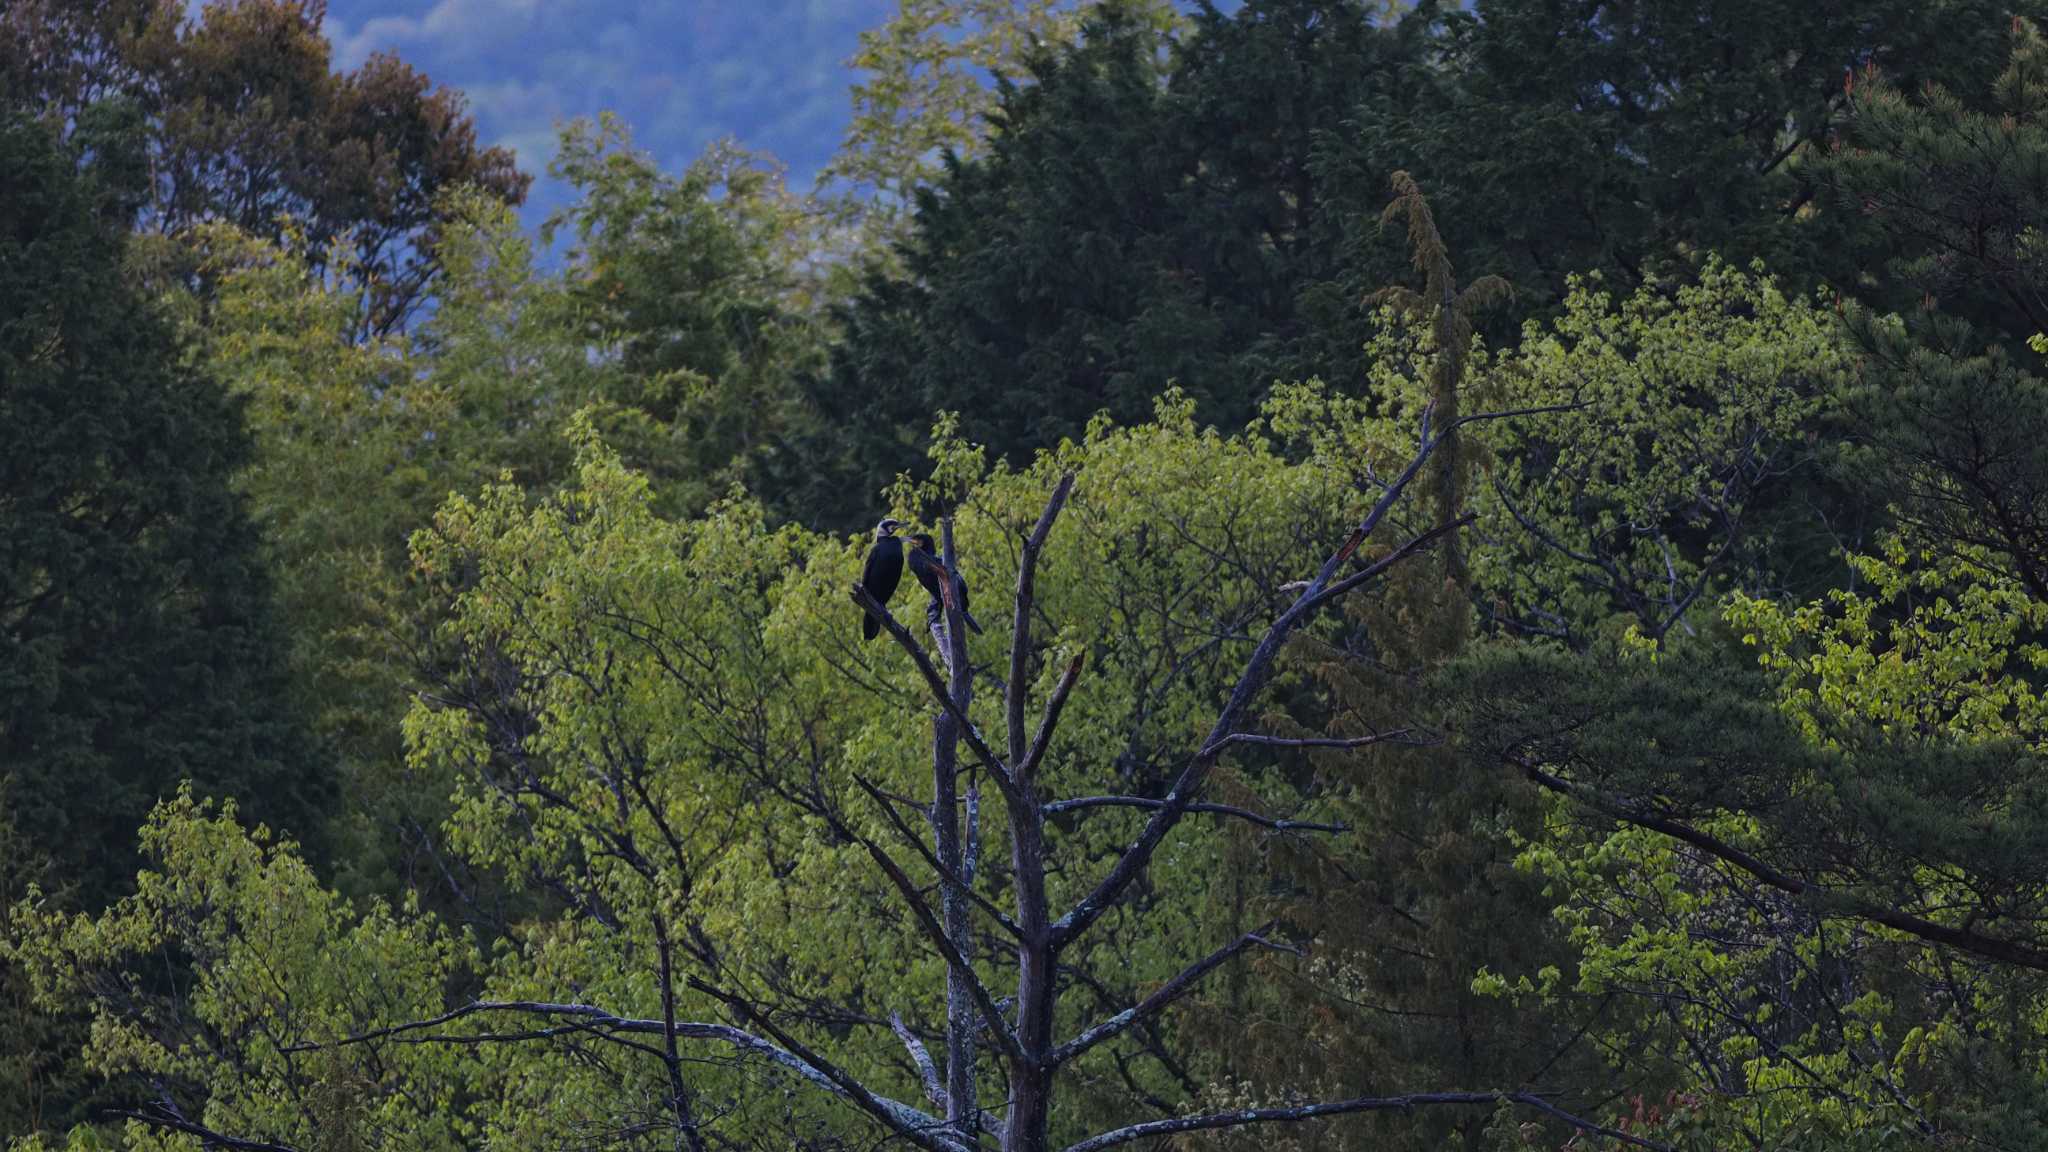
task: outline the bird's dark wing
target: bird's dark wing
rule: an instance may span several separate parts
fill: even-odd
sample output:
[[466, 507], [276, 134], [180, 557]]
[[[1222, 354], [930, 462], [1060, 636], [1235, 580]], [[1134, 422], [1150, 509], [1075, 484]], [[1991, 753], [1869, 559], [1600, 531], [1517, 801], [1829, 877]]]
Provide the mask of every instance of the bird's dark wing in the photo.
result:
[[[862, 583], [871, 596], [885, 606], [893, 595], [901, 579], [904, 560], [901, 540], [891, 537], [885, 537], [876, 541], [865, 562]], [[872, 641], [880, 632], [880, 620], [871, 613], [864, 613], [862, 626], [864, 638]]]
[[[930, 554], [914, 546], [910, 551], [908, 563], [912, 571], [931, 599], [933, 613], [939, 612], [943, 599], [939, 573], [945, 570]], [[953, 573], [954, 585], [958, 592], [958, 607], [965, 623], [972, 632], [980, 634], [982, 629], [969, 610], [966, 581], [957, 573]]]
[[941, 589], [932, 557], [921, 548], [912, 547], [908, 554], [908, 565], [912, 573], [932, 600], [941, 600]]
[[958, 592], [960, 613], [969, 630], [978, 635], [982, 633], [982, 629], [971, 613], [969, 606], [968, 588], [964, 578], [956, 574], [956, 587]]

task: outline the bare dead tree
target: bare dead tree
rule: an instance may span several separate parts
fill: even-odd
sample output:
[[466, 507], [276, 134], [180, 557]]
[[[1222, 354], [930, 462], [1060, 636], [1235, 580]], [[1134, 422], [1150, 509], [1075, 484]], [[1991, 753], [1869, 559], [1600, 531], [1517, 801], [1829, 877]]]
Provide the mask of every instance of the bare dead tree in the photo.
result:
[[[1085, 666], [1082, 654], [1071, 656], [1030, 724], [1036, 568], [1078, 478], [1062, 475], [1022, 544], [1012, 604], [1012, 633], [1004, 694], [1005, 742], [999, 750], [971, 719], [972, 691], [950, 521], [943, 521], [942, 602], [930, 628], [944, 671], [917, 638], [858, 583], [849, 597], [881, 623], [927, 685], [934, 710], [929, 847], [895, 810], [900, 801], [865, 780], [855, 780], [936, 880], [937, 908], [907, 866], [824, 803], [814, 806], [838, 835], [863, 847], [899, 897], [913, 924], [948, 967], [942, 1064], [897, 1011], [878, 1021], [898, 1037], [933, 1112], [886, 1096], [804, 1040], [685, 924], [658, 932], [663, 1017], [640, 1019], [579, 1002], [477, 1001], [436, 1017], [352, 1036], [331, 1045], [507, 1043], [572, 1039], [620, 1046], [654, 1058], [668, 1070], [678, 1145], [701, 1147], [680, 1054], [684, 1045], [721, 1047], [729, 1057], [772, 1067], [865, 1113], [888, 1137], [931, 1152], [1049, 1152], [1050, 1127], [1065, 1075], [1081, 1056], [1126, 1033], [1143, 1033], [1212, 974], [1260, 949], [1296, 950], [1263, 926], [1200, 956], [1143, 998], [1065, 1037], [1055, 1034], [1062, 1003], [1061, 960], [1146, 878], [1161, 847], [1185, 818], [1196, 813], [1293, 833], [1342, 833], [1339, 825], [1277, 819], [1245, 807], [1202, 800], [1211, 773], [1227, 751], [1242, 746], [1296, 748], [1428, 743], [1405, 729], [1347, 740], [1287, 739], [1243, 730], [1287, 640], [1321, 611], [1452, 536], [1470, 517], [1439, 522], [1366, 560], [1366, 550], [1447, 435], [1461, 424], [1517, 413], [1469, 415], [1434, 433], [1425, 410], [1416, 453], [1309, 579], [1290, 586], [1294, 597], [1261, 634], [1203, 740], [1186, 756], [1163, 796], [1047, 797], [1039, 774]], [[1651, 1149], [1662, 1146], [1566, 1112], [1536, 1091], [1474, 1088], [1400, 1093], [1155, 1119], [1094, 1134], [1065, 1151], [1088, 1152], [1170, 1134], [1428, 1107], [1523, 1107], [1591, 1136]], [[1142, 829], [1078, 901], [1056, 910], [1049, 887], [1048, 815], [1110, 806], [1147, 812]], [[977, 791], [962, 778], [986, 776], [1007, 813], [1009, 911], [976, 890]], [[977, 969], [977, 918], [1002, 945], [1015, 983], [1001, 999]], [[725, 1006], [732, 1022], [682, 1021], [673, 1010], [679, 985]], [[649, 868], [648, 852], [626, 835], [592, 830], [625, 868]], [[1000, 1107], [983, 1108], [977, 1098], [977, 1073], [990, 1067], [1006, 1084]], [[703, 975], [679, 973], [669, 960], [678, 951], [695, 960]], [[510, 1018], [523, 1022], [500, 1030], [475, 1031], [477, 1023]], [[620, 801], [655, 807], [637, 788], [627, 788]], [[233, 1143], [214, 1133], [216, 1147], [280, 1147]]]
[[[1240, 730], [1251, 704], [1270, 680], [1275, 659], [1289, 638], [1320, 610], [1451, 535], [1465, 520], [1438, 524], [1348, 572], [1361, 548], [1385, 522], [1441, 440], [1425, 419], [1416, 456], [1261, 636], [1203, 742], [1190, 755], [1163, 797], [1105, 796], [1058, 799], [1043, 796], [1038, 773], [1084, 667], [1081, 656], [1072, 657], [1046, 701], [1035, 728], [1027, 725], [1036, 566], [1076, 480], [1063, 476], [1023, 543], [1014, 597], [1009, 674], [1005, 682], [1006, 747], [1000, 754], [973, 724], [960, 682], [965, 657], [955, 596], [948, 594], [943, 637], [949, 676], [943, 676], [914, 636], [858, 584], [850, 597], [878, 620], [918, 668], [936, 703], [943, 735], [934, 755], [939, 841], [935, 858], [946, 922], [941, 925], [906, 876], [896, 886], [950, 967], [948, 1033], [967, 1028], [990, 1035], [1008, 1087], [997, 1146], [1007, 1152], [1045, 1152], [1062, 1070], [1094, 1047], [1152, 1019], [1197, 988], [1206, 976], [1256, 948], [1284, 947], [1262, 927], [1197, 960], [1144, 999], [1064, 1040], [1053, 1033], [1062, 991], [1056, 979], [1062, 953], [1073, 947], [1146, 875], [1160, 846], [1189, 813], [1202, 812], [1286, 830], [1341, 831], [1337, 826], [1277, 820], [1240, 807], [1199, 800], [1214, 765], [1235, 744], [1284, 745], [1288, 742]], [[1006, 1011], [974, 969], [951, 914], [977, 906], [966, 893], [962, 866], [947, 855], [949, 778], [958, 779], [958, 743], [962, 741], [1001, 794], [1007, 810], [1011, 855], [1007, 884], [1016, 913], [1000, 917], [1014, 955], [1015, 986]], [[1422, 1107], [1520, 1104], [1549, 1114], [1586, 1133], [1655, 1146], [1564, 1112], [1535, 1094], [1495, 1091], [1416, 1093], [1150, 1121], [1094, 1135], [1068, 1151], [1081, 1152], [1178, 1132], [1313, 1119], [1320, 1116]], [[1057, 915], [1051, 909], [1045, 817], [1063, 811], [1112, 805], [1149, 811], [1143, 829], [1083, 898]], [[972, 1112], [948, 1100], [948, 1134], [972, 1148]], [[971, 1053], [970, 1041], [949, 1033], [948, 1055]], [[1405, 730], [1355, 741], [1406, 740]], [[948, 531], [946, 568], [958, 568]], [[978, 1010], [979, 1018], [962, 1021], [963, 1007]], [[949, 1066], [948, 1091], [959, 1081]], [[887, 862], [893, 879], [903, 870]]]

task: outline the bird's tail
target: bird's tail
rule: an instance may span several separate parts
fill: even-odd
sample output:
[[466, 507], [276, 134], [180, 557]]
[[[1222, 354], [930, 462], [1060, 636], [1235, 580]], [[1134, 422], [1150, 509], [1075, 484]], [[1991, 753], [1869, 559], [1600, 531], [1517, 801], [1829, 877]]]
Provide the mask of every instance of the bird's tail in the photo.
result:
[[880, 629], [880, 621], [871, 613], [863, 614], [862, 623], [863, 638], [871, 641], [878, 636]]
[[965, 608], [961, 608], [961, 615], [968, 628], [974, 633], [978, 635], [983, 634], [983, 629], [972, 615]]

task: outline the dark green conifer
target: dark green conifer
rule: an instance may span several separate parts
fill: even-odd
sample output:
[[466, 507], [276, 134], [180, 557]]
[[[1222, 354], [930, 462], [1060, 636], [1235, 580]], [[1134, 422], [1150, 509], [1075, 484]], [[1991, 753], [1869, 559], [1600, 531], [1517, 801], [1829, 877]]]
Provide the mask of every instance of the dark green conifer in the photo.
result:
[[89, 164], [40, 122], [10, 113], [0, 123], [0, 771], [13, 828], [89, 903], [107, 899], [135, 872], [134, 833], [154, 802], [190, 779], [204, 792], [241, 798], [250, 814], [305, 837], [315, 832], [329, 786], [301, 745], [297, 720], [284, 706], [283, 673], [256, 537], [230, 484], [247, 448], [238, 410], [218, 383], [194, 372], [167, 325], [123, 275], [125, 215], [106, 208], [134, 190], [109, 185], [103, 174], [134, 171], [117, 135], [95, 137]]

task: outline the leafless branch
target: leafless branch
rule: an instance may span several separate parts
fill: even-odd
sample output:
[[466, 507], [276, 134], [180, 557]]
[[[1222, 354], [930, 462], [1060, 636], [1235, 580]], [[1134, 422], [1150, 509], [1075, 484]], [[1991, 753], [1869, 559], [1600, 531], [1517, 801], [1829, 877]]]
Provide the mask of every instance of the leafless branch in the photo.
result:
[[1304, 616], [1320, 608], [1326, 603], [1336, 599], [1377, 578], [1396, 565], [1416, 553], [1426, 550], [1441, 539], [1472, 523], [1476, 516], [1468, 514], [1449, 523], [1438, 526], [1411, 538], [1384, 557], [1356, 573], [1323, 589], [1312, 596], [1306, 597]]
[[1034, 527], [1024, 541], [1020, 558], [1014, 602], [1013, 630], [1005, 705], [1010, 757], [1013, 763], [1024, 764], [1026, 757], [1024, 717], [1030, 649], [1030, 615], [1033, 605], [1036, 564], [1045, 542], [1071, 492], [1076, 476], [1070, 471], [1062, 475]]
[[1430, 410], [1425, 408], [1416, 455], [1337, 550], [1326, 559], [1308, 589], [1274, 621], [1254, 651], [1198, 753], [1189, 760], [1138, 837], [1091, 892], [1050, 927], [1055, 948], [1075, 938], [1099, 918], [1146, 869], [1154, 852], [1194, 801], [1240, 715], [1265, 684], [1276, 656], [1295, 629], [1332, 597], [1359, 586], [1463, 522], [1444, 525], [1411, 540], [1368, 568], [1333, 585], [1339, 570], [1391, 511], [1441, 440], [1430, 432]]
[[1020, 930], [1013, 920], [998, 907], [974, 891], [968, 878], [954, 876], [902, 819], [897, 815], [889, 801], [889, 795], [864, 778], [856, 774], [853, 778], [855, 783], [877, 801], [886, 818], [904, 840], [912, 846], [943, 880], [951, 880], [959, 884], [960, 889], [980, 908], [1003, 927], [1013, 937], [1020, 935]]
[[994, 999], [933, 913], [910, 878], [889, 855], [867, 838], [852, 833], [854, 839], [866, 849], [870, 856], [896, 886], [927, 936], [939, 950], [952, 971], [964, 980], [987, 1027], [1009, 1058], [1022, 1063], [1027, 1059], [1006, 1019], [996, 1005]]
[[1222, 740], [1218, 748], [1236, 744], [1245, 744], [1270, 747], [1352, 749], [1384, 743], [1393, 743], [1411, 746], [1431, 746], [1441, 743], [1441, 739], [1434, 737], [1414, 738], [1410, 729], [1403, 728], [1387, 732], [1348, 738], [1293, 738], [1245, 733], [1233, 733]]
[[1019, 782], [1028, 782], [1035, 773], [1048, 748], [1062, 711], [1084, 665], [1085, 651], [1073, 657], [1048, 700], [1044, 713], [1028, 752], [1020, 763], [1018, 774]]
[[[895, 1130], [934, 1152], [950, 1152], [952, 1145], [931, 1135], [943, 1123], [909, 1105], [872, 1093], [832, 1066], [778, 1035], [784, 1046], [729, 1025], [677, 1020], [672, 1031], [678, 1038], [717, 1041], [771, 1062], [836, 1095], [848, 1097]], [[591, 1005], [537, 1001], [474, 1001], [431, 1018], [385, 1027], [323, 1044], [295, 1045], [283, 1051], [303, 1051], [367, 1043], [386, 1038], [401, 1038], [479, 1014], [508, 1013], [575, 1020], [604, 1033], [666, 1035], [670, 1026], [664, 1020], [624, 1017]], [[758, 1019], [763, 1018], [736, 997], [691, 978], [690, 985]]]
[[850, 1074], [806, 1046], [746, 999], [692, 977], [689, 986], [714, 998], [770, 1035], [775, 1045], [736, 1029], [731, 1029], [761, 1045], [765, 1051], [778, 1053], [808, 1080], [853, 1102], [906, 1140], [931, 1152], [968, 1152], [951, 1136], [946, 1122], [900, 1102], [875, 1093]]
[[[1242, 807], [1206, 802], [1187, 804], [1187, 811], [1236, 817], [1275, 831], [1305, 831], [1333, 833], [1350, 831], [1348, 825], [1273, 818]], [[1043, 811], [1048, 815], [1105, 807], [1123, 807], [1155, 810], [1164, 806], [1166, 801], [1134, 796], [1107, 795], [1055, 801], [1045, 805]]]
[[222, 1133], [188, 1120], [174, 1104], [167, 1099], [136, 1110], [112, 1110], [110, 1116], [135, 1120], [152, 1127], [174, 1131], [197, 1138], [202, 1148], [227, 1150], [231, 1152], [300, 1152], [294, 1146], [239, 1138]]
[[1294, 951], [1291, 947], [1268, 941], [1265, 936], [1275, 925], [1270, 922], [1205, 957], [1172, 978], [1138, 1004], [1088, 1029], [1055, 1049], [1046, 1060], [1047, 1067], [1055, 1068], [1162, 1011], [1168, 1006], [1193, 990], [1204, 976], [1241, 953], [1258, 946]]
[[939, 1073], [926, 1046], [906, 1025], [899, 1014], [891, 1012], [889, 1020], [892, 1029], [906, 1048], [917, 1069], [928, 1099], [939, 1112], [946, 1111], [946, 1095], [940, 1080]]
[[959, 724], [962, 736], [995, 778], [999, 786], [1008, 791], [1013, 785], [1012, 776], [1006, 764], [994, 753], [970, 719], [954, 703], [948, 686], [913, 635], [860, 583], [855, 583], [850, 591], [854, 602], [879, 620], [882, 626], [910, 655], [938, 702]]
[[1192, 1131], [1231, 1128], [1266, 1123], [1293, 1123], [1329, 1116], [1379, 1111], [1407, 1111], [1426, 1106], [1494, 1106], [1506, 1102], [1537, 1109], [1585, 1133], [1657, 1152], [1672, 1152], [1670, 1145], [1643, 1139], [1568, 1113], [1535, 1094], [1518, 1092], [1433, 1092], [1381, 1097], [1368, 1097], [1291, 1107], [1246, 1109], [1138, 1123], [1069, 1145], [1065, 1152], [1094, 1152], [1149, 1137]]

